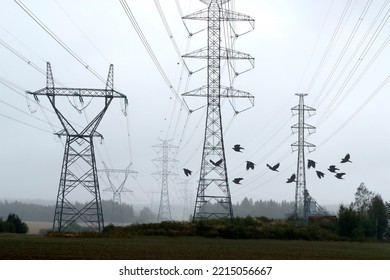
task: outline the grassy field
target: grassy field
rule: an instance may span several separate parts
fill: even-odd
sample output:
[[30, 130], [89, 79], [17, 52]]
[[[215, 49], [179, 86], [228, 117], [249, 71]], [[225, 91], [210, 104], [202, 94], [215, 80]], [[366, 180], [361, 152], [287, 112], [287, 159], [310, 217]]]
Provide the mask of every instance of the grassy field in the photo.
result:
[[355, 260], [390, 259], [390, 243], [329, 242], [318, 241], [286, 240], [251, 240], [193, 237], [148, 237], [114, 238], [93, 237], [89, 238], [59, 237], [50, 237], [39, 235], [0, 234], [0, 259], [5, 260], [9, 259], [26, 260], [31, 259], [40, 260], [44, 259], [61, 260], [67, 259], [110, 260], [132, 259], [143, 260], [195, 259], [199, 260], [206, 259], [264, 259], [285, 260], [289, 259], [304, 260], [314, 259], [321, 260], [338, 260], [351, 259]]

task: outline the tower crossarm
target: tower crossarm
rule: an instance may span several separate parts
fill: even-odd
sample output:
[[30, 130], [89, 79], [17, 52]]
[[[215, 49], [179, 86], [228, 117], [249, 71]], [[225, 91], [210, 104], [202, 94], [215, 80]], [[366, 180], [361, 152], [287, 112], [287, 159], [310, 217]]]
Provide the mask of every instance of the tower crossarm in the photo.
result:
[[[252, 27], [253, 29], [254, 27], [255, 20], [251, 17], [247, 15], [233, 11], [224, 9], [221, 9], [221, 13], [220, 18], [221, 21], [243, 21], [250, 22]], [[181, 18], [183, 19], [198, 20], [202, 20], [207, 21], [209, 18], [209, 10], [210, 9], [206, 8], [201, 10], [185, 16]]]
[[[299, 111], [305, 111], [309, 112], [310, 116], [311, 115], [317, 111], [316, 110], [316, 109], [306, 105], [298, 105], [296, 106], [291, 109], [294, 115], [297, 114], [298, 114]], [[311, 112], [312, 114], [310, 114]]]
[[[313, 144], [306, 141], [305, 140], [302, 144], [302, 147], [314, 148], [317, 146]], [[296, 142], [290, 145], [293, 147], [298, 147], [300, 146], [300, 142], [296, 141], [298, 142]]]
[[[250, 99], [252, 104], [254, 104], [254, 97], [253, 95], [249, 93], [244, 91], [238, 90], [232, 87], [221, 86], [221, 92], [220, 97], [223, 98], [248, 98]], [[189, 91], [183, 94], [183, 96], [200, 97], [207, 97], [208, 91], [208, 85], [207, 87], [206, 85], [191, 91]]]
[[293, 133], [299, 132], [297, 130], [301, 128], [303, 129], [314, 130], [317, 128], [309, 124], [305, 123], [302, 124], [296, 124], [292, 126], [291, 127], [293, 131]]
[[[232, 49], [226, 48], [221, 47], [219, 57], [220, 59], [224, 59], [245, 60], [249, 60], [252, 66], [254, 66], [254, 58], [249, 54], [242, 52], [237, 51]], [[195, 58], [206, 59], [210, 58], [210, 54], [208, 51], [208, 47], [204, 47], [204, 48], [199, 49], [184, 55], [182, 56], [185, 58]]]
[[57, 97], [55, 96], [81, 97], [102, 97], [123, 98], [127, 99], [126, 95], [125, 95], [115, 90], [104, 89], [82, 88], [60, 88], [56, 87], [52, 89], [46, 87], [41, 89], [34, 92], [28, 91], [26, 93], [38, 96], [40, 95]]

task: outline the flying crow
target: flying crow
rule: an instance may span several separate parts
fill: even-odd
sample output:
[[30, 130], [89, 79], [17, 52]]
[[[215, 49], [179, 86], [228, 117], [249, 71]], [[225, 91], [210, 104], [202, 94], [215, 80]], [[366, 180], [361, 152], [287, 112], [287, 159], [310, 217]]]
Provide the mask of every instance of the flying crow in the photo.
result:
[[233, 182], [236, 184], [241, 184], [240, 181], [244, 179], [242, 178], [237, 178], [233, 179]]
[[216, 162], [214, 162], [214, 161], [210, 159], [210, 161], [213, 165], [217, 167], [220, 166], [223, 160], [221, 159]]
[[324, 173], [320, 171], [316, 171], [316, 173], [318, 177], [319, 179], [320, 177], [320, 179], [324, 177], [325, 174]]
[[311, 167], [315, 168], [316, 166], [316, 162], [312, 160], [308, 159], [308, 166], [307, 164], [308, 168], [309, 170]]
[[343, 176], [347, 173], [338, 173], [334, 176], [339, 179], [345, 179], [341, 177]]
[[350, 153], [346, 154], [344, 158], [342, 158], [341, 163], [351, 162], [352, 163], [350, 160], [350, 154], [348, 154]]
[[184, 168], [183, 169], [183, 170], [185, 174], [187, 177], [191, 175], [192, 171], [188, 169]]
[[255, 163], [254, 165], [254, 163], [250, 161], [246, 161], [246, 170], [252, 169], [253, 171], [254, 168]]
[[286, 183], [289, 183], [296, 182], [295, 179], [296, 179], [296, 175], [294, 174], [292, 174], [290, 178], [287, 179]]
[[267, 167], [273, 171], [275, 171], [280, 172], [276, 169], [278, 169], [280, 165], [280, 163], [275, 164], [277, 165], [271, 166], [268, 164], [266, 164]]
[[237, 152], [241, 152], [242, 149], [245, 149], [239, 145], [241, 144], [236, 144], [235, 146], [234, 144], [233, 150]]
[[338, 167], [337, 169], [335, 165], [330, 165], [328, 169], [330, 172], [335, 173], [336, 173], [337, 170], [339, 170]]

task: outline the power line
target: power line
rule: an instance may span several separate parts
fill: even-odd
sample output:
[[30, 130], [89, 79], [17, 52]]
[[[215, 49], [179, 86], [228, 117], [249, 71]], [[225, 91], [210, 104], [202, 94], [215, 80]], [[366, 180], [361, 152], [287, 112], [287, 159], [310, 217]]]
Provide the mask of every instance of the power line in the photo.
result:
[[314, 75], [310, 81], [308, 86], [306, 92], [310, 92], [313, 85], [324, 65], [329, 55], [334, 42], [343, 22], [347, 12], [351, 4], [352, 0], [348, 0], [348, 1], [344, 9], [336, 27], [328, 44], [326, 49], [316, 70]]
[[368, 0], [353, 29], [339, 56], [336, 62], [330, 72], [326, 80], [315, 99], [314, 104], [316, 104], [316, 101], [319, 100], [333, 76], [335, 72], [342, 60], [344, 56], [356, 34], [370, 7], [372, 3], [372, 0]]
[[153, 62], [166, 83], [171, 91], [182, 107], [186, 109], [186, 111], [190, 111], [188, 107], [183, 101], [180, 97], [180, 96], [176, 91], [173, 86], [165, 72], [158, 60], [151, 47], [136, 20], [130, 8], [125, 0], [119, 0], [127, 16], [141, 41]]
[[38, 127], [34, 125], [29, 124], [23, 121], [18, 120], [12, 117], [5, 115], [1, 113], [0, 112], [0, 116], [3, 116], [1, 117], [6, 118], [21, 124], [31, 127], [44, 132], [52, 134], [52, 132]]
[[52, 31], [29, 9], [19, 0], [14, 0], [14, 1], [18, 6], [22, 8], [22, 10], [36, 22], [47, 34], [51, 37], [63, 48], [73, 57], [89, 71], [101, 81], [105, 83], [105, 79], [103, 78], [95, 71], [83, 60], [69, 47]]

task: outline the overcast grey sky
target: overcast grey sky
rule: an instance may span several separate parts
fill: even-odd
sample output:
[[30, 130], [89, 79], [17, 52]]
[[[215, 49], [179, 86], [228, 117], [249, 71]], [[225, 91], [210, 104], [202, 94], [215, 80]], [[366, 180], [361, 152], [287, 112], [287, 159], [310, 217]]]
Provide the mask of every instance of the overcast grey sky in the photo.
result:
[[[231, 2], [236, 11], [249, 15], [256, 20], [255, 30], [237, 39], [235, 46], [237, 50], [251, 54], [255, 59], [255, 69], [237, 77], [234, 86], [255, 96], [255, 107], [235, 116], [228, 101], [223, 102], [222, 108], [229, 181], [236, 177], [243, 177], [242, 185], [230, 184], [233, 202], [241, 201], [245, 196], [254, 200], [294, 200], [295, 185], [285, 183], [287, 177], [296, 172], [297, 153], [292, 151], [290, 145], [298, 140], [290, 127], [297, 122], [290, 109], [298, 104], [296, 93], [307, 93], [305, 104], [317, 108], [317, 114], [307, 119], [307, 123], [317, 126], [317, 132], [306, 139], [318, 148], [305, 156], [318, 162], [317, 169], [326, 172], [325, 178], [319, 180], [313, 170], [307, 170], [307, 188], [320, 205], [351, 203], [357, 187], [363, 181], [369, 189], [382, 195], [386, 201], [390, 201], [389, 157], [390, 132], [387, 123], [389, 116], [389, 67], [390, 49], [388, 45], [390, 30], [388, 1], [346, 0], [339, 1], [321, 0], [242, 0]], [[183, 205], [183, 166], [194, 171], [188, 183], [192, 209], [199, 177], [206, 109], [197, 110], [188, 117], [184, 110], [180, 113], [180, 105], [155, 66], [136, 33], [119, 1], [100, 0], [88, 1], [65, 0], [17, 1], [9, 0], [0, 2], [0, 43], [1, 71], [0, 123], [2, 129], [0, 167], [0, 199], [33, 199], [56, 200], [65, 139], [55, 137], [52, 132], [61, 130], [59, 121], [54, 114], [32, 102], [27, 102], [24, 91], [35, 91], [45, 86], [45, 70], [47, 61], [51, 63], [54, 79], [63, 86], [104, 88], [104, 82], [91, 73], [91, 69], [105, 80], [110, 63], [114, 64], [114, 87], [129, 98], [128, 117], [122, 114], [122, 100], [115, 100], [107, 112], [98, 130], [105, 138], [103, 143], [96, 141], [97, 168], [103, 168], [102, 160], [111, 168], [125, 168], [131, 161], [138, 174], [136, 179], [130, 178], [126, 187], [134, 192], [123, 197], [123, 202], [158, 206], [160, 182], [150, 174], [159, 170], [151, 160], [160, 156], [152, 146], [160, 143], [158, 139], [173, 139], [172, 143], [178, 146], [176, 169], [171, 170], [179, 175], [170, 184], [171, 205]], [[188, 14], [206, 7], [199, 0], [159, 1], [173, 37], [170, 37], [156, 7], [156, 0], [126, 1], [169, 80], [179, 94], [206, 84], [206, 71], [193, 74], [189, 82], [173, 44], [177, 44], [181, 54], [207, 45], [205, 33], [192, 36], [190, 42], [179, 11]], [[22, 9], [16, 2], [22, 3], [73, 52], [84, 61], [84, 65], [75, 59]], [[64, 98], [60, 104], [71, 119], [83, 126], [86, 116], [75, 111], [70, 103], [79, 106], [78, 101]], [[335, 164], [346, 174], [344, 180], [339, 180], [326, 170], [330, 164]], [[85, 111], [88, 118], [92, 118], [100, 104], [95, 100]], [[267, 170], [266, 163], [273, 164], [280, 162], [280, 173]], [[246, 159], [256, 163], [255, 170], [245, 171]], [[352, 163], [341, 165], [340, 159], [350, 152]], [[239, 143], [244, 147], [243, 153], [236, 153], [230, 148]], [[49, 101], [41, 96], [39, 105], [51, 109]], [[202, 29], [202, 23], [188, 23], [189, 28]], [[206, 100], [186, 100], [191, 107]], [[108, 187], [103, 175], [100, 181], [101, 189]], [[111, 199], [111, 193], [102, 193], [102, 199]], [[37, 112], [31, 114], [28, 106]]]

